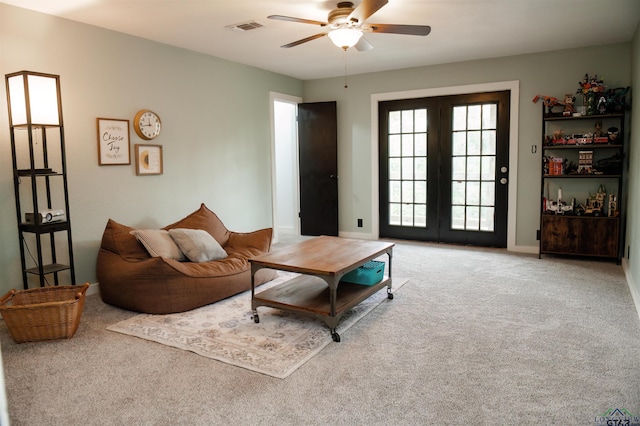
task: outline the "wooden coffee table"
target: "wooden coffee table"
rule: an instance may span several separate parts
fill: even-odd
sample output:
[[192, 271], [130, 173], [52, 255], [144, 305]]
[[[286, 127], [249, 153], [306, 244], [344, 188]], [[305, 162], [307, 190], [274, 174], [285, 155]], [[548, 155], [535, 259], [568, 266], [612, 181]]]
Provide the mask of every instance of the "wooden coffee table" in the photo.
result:
[[[266, 306], [323, 319], [328, 326], [334, 341], [339, 342], [340, 337], [336, 330], [337, 324], [344, 313], [386, 286], [388, 299], [393, 299], [392, 289], [392, 251], [395, 244], [386, 242], [350, 239], [337, 237], [320, 236], [272, 252], [249, 260], [251, 267], [251, 291], [253, 318], [255, 322], [259, 322], [257, 307]], [[381, 281], [373, 285], [360, 285], [340, 281], [345, 274], [384, 254], [388, 255], [387, 271]], [[261, 268], [268, 268], [299, 273], [300, 275], [281, 284], [256, 294], [254, 274]]]

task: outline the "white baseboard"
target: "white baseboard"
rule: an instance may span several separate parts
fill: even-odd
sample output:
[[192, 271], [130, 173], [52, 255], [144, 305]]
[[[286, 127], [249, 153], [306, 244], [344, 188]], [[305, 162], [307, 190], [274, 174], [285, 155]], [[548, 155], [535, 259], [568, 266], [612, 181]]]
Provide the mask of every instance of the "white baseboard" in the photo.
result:
[[92, 283], [88, 289], [86, 293], [87, 296], [95, 294], [99, 294], [99, 283]]
[[379, 238], [375, 235], [370, 233], [348, 232], [339, 232], [339, 236], [345, 238], [361, 239], [368, 240], [375, 240]]
[[627, 284], [631, 293], [634, 304], [639, 317], [640, 319], [640, 287], [638, 283], [634, 279], [629, 268], [627, 259], [622, 258], [622, 266], [625, 276]]

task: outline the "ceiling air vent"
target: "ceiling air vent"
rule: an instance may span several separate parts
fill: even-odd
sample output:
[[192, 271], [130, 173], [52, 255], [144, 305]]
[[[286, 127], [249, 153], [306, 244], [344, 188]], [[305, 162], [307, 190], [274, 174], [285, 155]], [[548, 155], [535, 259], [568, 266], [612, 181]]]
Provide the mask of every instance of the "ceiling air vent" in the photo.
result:
[[242, 23], [227, 26], [226, 28], [236, 31], [241, 32], [245, 32], [251, 30], [257, 29], [263, 27], [263, 25], [255, 21], [250, 21]]

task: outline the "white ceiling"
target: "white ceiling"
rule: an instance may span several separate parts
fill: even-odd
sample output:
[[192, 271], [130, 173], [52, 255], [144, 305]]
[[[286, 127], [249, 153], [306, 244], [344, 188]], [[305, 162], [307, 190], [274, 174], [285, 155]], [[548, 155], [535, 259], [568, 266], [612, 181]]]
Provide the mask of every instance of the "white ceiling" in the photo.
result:
[[[355, 74], [503, 56], [631, 41], [640, 19], [640, 0], [390, 0], [387, 4], [368, 19], [368, 23], [431, 25], [432, 31], [427, 37], [376, 33], [368, 33], [364, 36], [375, 48], [363, 53], [350, 48], [346, 55], [348, 74]], [[325, 37], [288, 49], [278, 47], [323, 31], [319, 26], [266, 19], [271, 13], [327, 22], [327, 12], [336, 7], [337, 1], [311, 0], [0, 0], [5, 3], [121, 32], [272, 71], [305, 80], [341, 76], [345, 71], [343, 51], [335, 46]], [[262, 24], [262, 28], [244, 32], [231, 31], [227, 26], [254, 20]], [[356, 6], [362, 1], [352, 0]], [[563, 65], [550, 63], [550, 67]]]

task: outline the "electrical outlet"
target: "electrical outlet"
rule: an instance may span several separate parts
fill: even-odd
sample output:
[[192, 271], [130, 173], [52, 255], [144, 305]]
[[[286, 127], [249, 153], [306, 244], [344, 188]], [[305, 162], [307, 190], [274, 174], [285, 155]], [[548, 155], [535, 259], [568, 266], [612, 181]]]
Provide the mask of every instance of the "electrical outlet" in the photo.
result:
[[358, 220], [357, 218], [357, 227], [361, 228], [362, 226], [363, 228], [363, 219], [359, 218]]

